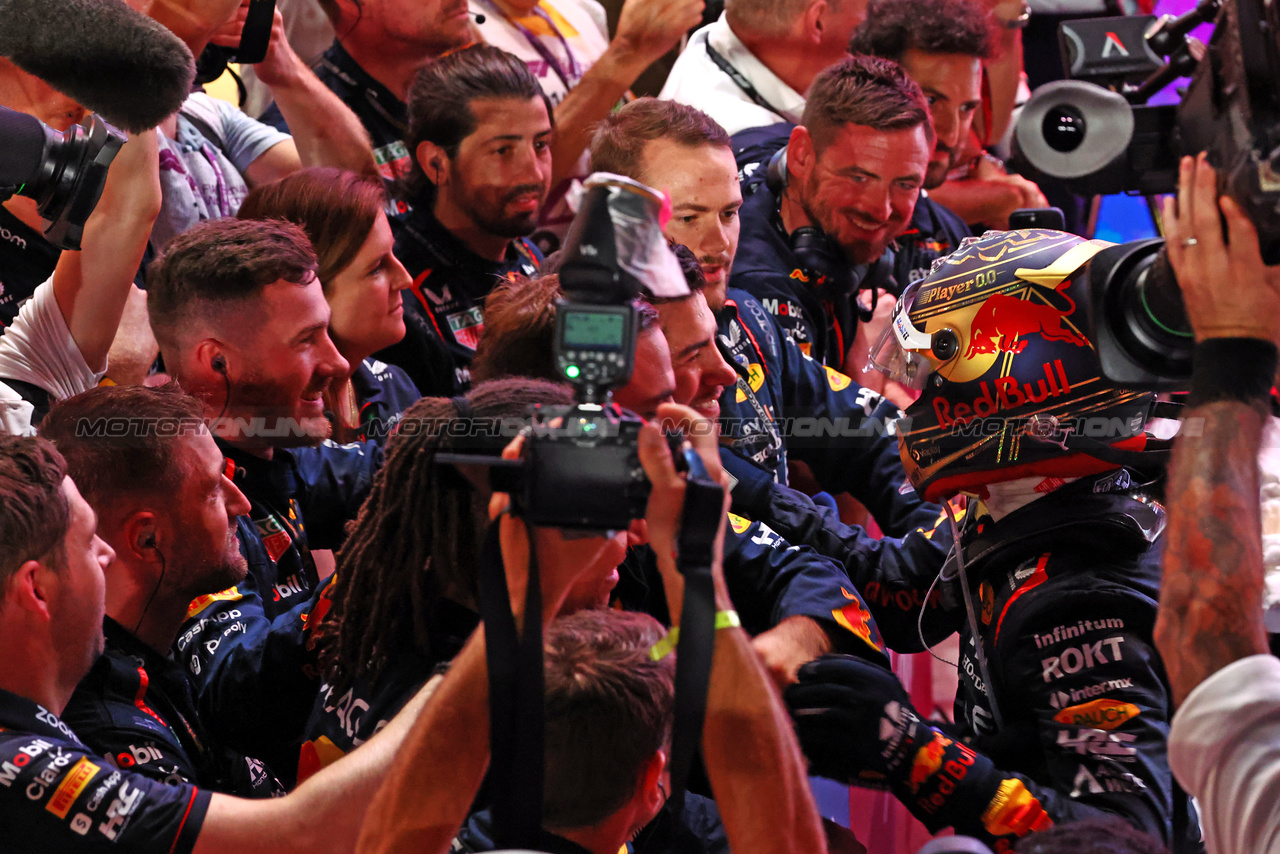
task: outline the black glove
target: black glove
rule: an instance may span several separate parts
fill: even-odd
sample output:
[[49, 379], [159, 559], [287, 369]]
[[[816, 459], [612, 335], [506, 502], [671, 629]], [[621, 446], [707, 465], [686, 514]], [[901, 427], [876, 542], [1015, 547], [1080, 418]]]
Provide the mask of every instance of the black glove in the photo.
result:
[[1018, 815], [1018, 835], [1050, 824], [1038, 801], [1027, 794], [1021, 777], [1003, 777], [990, 760], [925, 723], [916, 713], [905, 690], [891, 671], [865, 660], [848, 656], [825, 656], [800, 668], [798, 683], [787, 688], [785, 696], [812, 773], [857, 785], [890, 789], [932, 832], [950, 825], [971, 832], [981, 827], [995, 837], [1012, 833], [1002, 807], [1009, 803], [1022, 810], [1029, 799], [1035, 811]]
[[844, 655], [828, 655], [800, 667], [798, 683], [787, 687], [785, 695], [803, 749], [810, 762], [811, 773], [858, 785], [888, 785], [912, 774], [913, 760], [921, 747], [933, 741], [938, 734], [918, 717], [903, 686], [890, 670], [866, 660]]

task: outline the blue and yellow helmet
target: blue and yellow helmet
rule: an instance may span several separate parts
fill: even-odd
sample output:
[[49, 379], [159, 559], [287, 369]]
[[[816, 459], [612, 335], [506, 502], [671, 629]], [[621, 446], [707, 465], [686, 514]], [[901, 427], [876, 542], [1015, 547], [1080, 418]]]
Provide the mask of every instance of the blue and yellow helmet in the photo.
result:
[[1087, 268], [1090, 258], [1111, 244], [1057, 231], [1030, 229], [970, 237], [952, 254], [936, 262], [929, 276], [906, 289], [888, 326], [872, 351], [872, 364], [892, 378], [922, 392], [899, 425], [900, 449], [907, 473], [916, 489], [928, 500], [940, 500], [962, 491], [980, 492], [986, 485], [1029, 476], [1072, 477], [1098, 473], [1119, 467], [1117, 452], [1142, 450], [1146, 440], [1144, 429], [1154, 398], [1152, 393], [1116, 387], [1102, 376], [1098, 355], [1090, 334]]

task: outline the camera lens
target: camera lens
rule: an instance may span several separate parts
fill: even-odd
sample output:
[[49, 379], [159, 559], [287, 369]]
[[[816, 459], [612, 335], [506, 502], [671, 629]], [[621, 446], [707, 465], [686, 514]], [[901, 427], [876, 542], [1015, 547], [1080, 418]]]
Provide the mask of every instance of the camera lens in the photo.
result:
[[1086, 132], [1086, 124], [1082, 113], [1072, 105], [1062, 104], [1049, 109], [1044, 118], [1042, 126], [1043, 136], [1047, 144], [1056, 151], [1066, 153], [1074, 151], [1083, 143]]

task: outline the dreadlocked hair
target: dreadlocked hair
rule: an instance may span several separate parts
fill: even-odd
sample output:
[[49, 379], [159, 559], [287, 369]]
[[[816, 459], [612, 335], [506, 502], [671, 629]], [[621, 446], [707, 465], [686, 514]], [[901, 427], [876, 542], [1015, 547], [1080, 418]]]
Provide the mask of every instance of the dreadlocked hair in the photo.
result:
[[425, 398], [409, 408], [386, 445], [385, 462], [355, 520], [349, 524], [347, 538], [336, 558], [337, 568], [330, 596], [332, 604], [318, 628], [321, 663], [331, 684], [343, 692], [357, 679], [376, 683], [392, 654], [412, 649], [429, 659], [440, 652], [431, 650], [430, 615], [441, 596], [475, 607], [479, 554], [488, 523], [487, 497], [454, 468], [433, 465], [436, 452], [482, 449], [495, 455], [502, 444], [495, 437], [513, 437], [512, 428], [533, 404], [568, 404], [573, 399], [567, 386], [523, 378], [495, 380], [478, 385], [466, 397], [472, 411], [470, 419], [462, 418], [453, 399]]

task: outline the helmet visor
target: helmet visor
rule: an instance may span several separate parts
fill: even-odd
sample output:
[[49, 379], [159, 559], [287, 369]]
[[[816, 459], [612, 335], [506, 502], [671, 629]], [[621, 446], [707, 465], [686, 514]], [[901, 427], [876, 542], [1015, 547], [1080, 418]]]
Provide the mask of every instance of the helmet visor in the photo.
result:
[[871, 349], [870, 365], [898, 383], [914, 390], [922, 390], [928, 377], [938, 364], [931, 354], [933, 336], [916, 328], [909, 316], [919, 290], [919, 281], [907, 288], [899, 299], [889, 323]]

